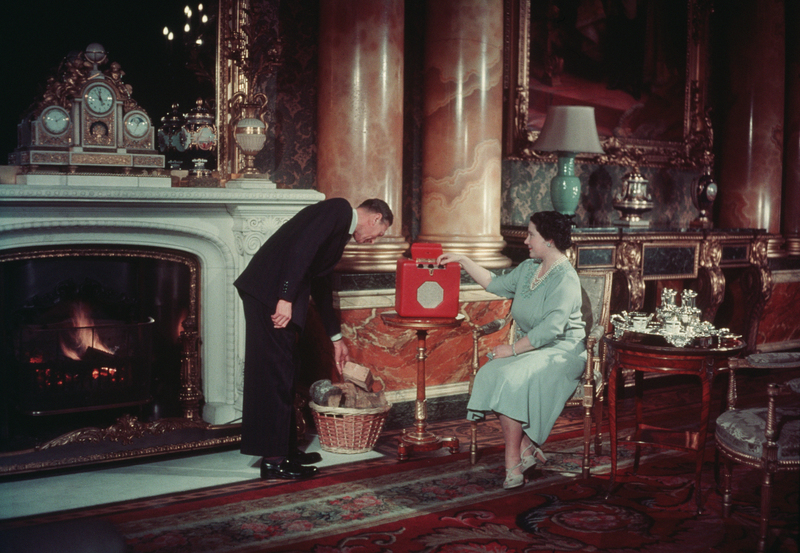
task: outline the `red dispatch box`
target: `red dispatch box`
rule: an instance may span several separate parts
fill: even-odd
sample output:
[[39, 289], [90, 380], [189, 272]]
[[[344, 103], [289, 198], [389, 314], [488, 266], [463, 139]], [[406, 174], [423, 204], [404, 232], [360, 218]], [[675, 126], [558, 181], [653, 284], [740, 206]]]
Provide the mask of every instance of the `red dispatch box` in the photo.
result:
[[443, 266], [436, 264], [436, 260], [443, 252], [441, 244], [427, 243], [416, 243], [411, 246], [411, 259], [402, 259], [397, 262], [395, 307], [398, 315], [405, 317], [456, 317], [458, 313], [458, 303], [461, 271], [459, 263], [449, 263]]

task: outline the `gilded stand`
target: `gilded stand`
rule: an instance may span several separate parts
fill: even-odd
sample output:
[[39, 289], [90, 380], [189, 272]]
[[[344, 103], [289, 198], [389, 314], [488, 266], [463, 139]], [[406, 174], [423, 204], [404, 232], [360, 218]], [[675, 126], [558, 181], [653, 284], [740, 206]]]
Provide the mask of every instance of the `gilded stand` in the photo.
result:
[[416, 401], [415, 416], [415, 426], [410, 429], [405, 429], [399, 440], [398, 447], [398, 461], [407, 460], [413, 451], [434, 451], [446, 446], [452, 454], [459, 451], [459, 440], [455, 437], [440, 438], [426, 429], [427, 421], [425, 378], [425, 362], [427, 355], [426, 339], [428, 331], [438, 329], [447, 329], [459, 327], [463, 320], [462, 316], [451, 318], [423, 318], [401, 317], [395, 312], [388, 312], [380, 314], [384, 323], [390, 326], [416, 331], [418, 348], [417, 359]]

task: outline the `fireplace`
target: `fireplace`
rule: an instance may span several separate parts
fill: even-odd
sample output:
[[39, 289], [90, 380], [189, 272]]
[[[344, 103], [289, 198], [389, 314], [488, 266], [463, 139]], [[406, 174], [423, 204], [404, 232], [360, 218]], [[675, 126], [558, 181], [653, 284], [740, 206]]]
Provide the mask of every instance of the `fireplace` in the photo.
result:
[[[136, 403], [165, 411], [162, 416], [174, 415], [218, 428], [239, 421], [241, 404], [244, 340], [244, 316], [233, 283], [260, 245], [282, 224], [302, 208], [325, 198], [314, 190], [179, 188], [147, 187], [142, 176], [128, 180], [116, 174], [108, 186], [100, 186], [96, 177], [83, 183], [78, 174], [65, 184], [0, 184], [0, 254], [7, 264], [10, 257], [23, 256], [22, 264], [44, 264], [49, 284], [28, 292], [27, 297], [52, 295], [60, 283], [71, 280], [66, 286], [84, 287], [86, 278], [97, 281], [113, 295], [135, 296], [130, 289], [98, 276], [147, 271], [167, 273], [161, 285], [193, 291], [175, 305], [165, 324], [164, 313], [137, 305], [135, 317], [98, 315], [93, 322], [133, 325], [127, 329], [136, 337], [153, 333], [149, 397], [119, 396], [119, 403]], [[89, 417], [108, 410], [104, 400], [82, 400], [43, 410], [80, 410], [75, 416], [91, 421]], [[67, 275], [59, 265], [66, 257], [82, 259], [82, 265], [96, 263], [87, 273]], [[178, 348], [162, 353], [158, 342], [167, 332], [172, 336], [181, 330]], [[177, 399], [160, 400], [154, 391], [161, 387], [177, 388]], [[177, 376], [165, 376], [161, 365], [170, 355], [177, 364]], [[118, 259], [137, 259], [132, 265], [119, 269]], [[196, 301], [194, 316], [184, 314], [190, 301]], [[27, 272], [15, 269], [19, 274], [13, 278], [27, 280]], [[10, 273], [3, 275], [2, 287], [10, 283]], [[30, 404], [27, 411], [38, 411], [43, 406]], [[91, 350], [96, 359], [103, 359], [103, 353]], [[101, 372], [93, 383], [109, 376]], [[93, 412], [94, 402], [104, 407]], [[5, 307], [0, 319], [8, 318]]]
[[[125, 412], [143, 421], [184, 416], [199, 418], [199, 398], [190, 393], [199, 379], [196, 370], [181, 371], [191, 326], [183, 324], [198, 318], [198, 260], [192, 255], [167, 250], [124, 247], [83, 246], [35, 249], [0, 253], [0, 331], [3, 363], [2, 378], [6, 383], [0, 396], [5, 406], [0, 450], [23, 447], [29, 441], [40, 444], [63, 426], [67, 415], [89, 411]], [[36, 425], [19, 422], [24, 417], [42, 417]]]

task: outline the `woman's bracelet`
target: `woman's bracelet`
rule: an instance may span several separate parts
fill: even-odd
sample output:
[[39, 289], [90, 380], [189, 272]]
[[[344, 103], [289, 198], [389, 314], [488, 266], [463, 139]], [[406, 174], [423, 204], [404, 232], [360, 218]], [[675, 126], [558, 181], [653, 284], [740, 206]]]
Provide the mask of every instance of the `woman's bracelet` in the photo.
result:
[[517, 353], [515, 349], [515, 343], [512, 343], [512, 354], [513, 356], [517, 356]]

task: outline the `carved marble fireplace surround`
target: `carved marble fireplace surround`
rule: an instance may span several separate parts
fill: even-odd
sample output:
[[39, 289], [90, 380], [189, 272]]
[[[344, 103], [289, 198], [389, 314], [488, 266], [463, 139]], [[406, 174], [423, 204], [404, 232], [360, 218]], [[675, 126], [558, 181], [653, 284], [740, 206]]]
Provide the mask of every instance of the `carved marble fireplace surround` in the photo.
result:
[[82, 180], [74, 175], [67, 185], [0, 184], [0, 252], [26, 248], [91, 245], [148, 247], [176, 250], [197, 256], [200, 267], [199, 294], [200, 302], [198, 322], [200, 372], [204, 399], [202, 418], [210, 424], [224, 424], [240, 418], [244, 341], [244, 318], [233, 282], [257, 249], [280, 225], [304, 207], [324, 199], [324, 195], [313, 190], [281, 190], [273, 188], [179, 188], [147, 185], [147, 179], [132, 177], [128, 180], [115, 175], [110, 186], [95, 178]]

